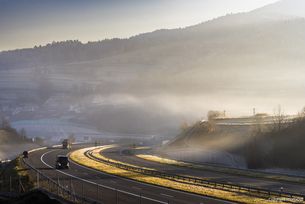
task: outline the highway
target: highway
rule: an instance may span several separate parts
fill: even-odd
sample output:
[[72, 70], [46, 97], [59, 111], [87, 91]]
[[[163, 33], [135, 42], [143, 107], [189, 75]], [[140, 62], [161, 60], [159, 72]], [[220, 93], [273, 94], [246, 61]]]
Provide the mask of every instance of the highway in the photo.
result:
[[[73, 191], [79, 195], [84, 195], [94, 200], [100, 201], [101, 203], [132, 204], [151, 204], [162, 203], [185, 204], [230, 204], [234, 202], [225, 201], [193, 194], [161, 187], [143, 183], [103, 173], [77, 164], [72, 161], [70, 163], [70, 169], [64, 170], [54, 170], [56, 155], [66, 155], [70, 151], [58, 148], [59, 149], [44, 149], [30, 153], [29, 157], [27, 160], [28, 163], [39, 170], [52, 179], [57, 180], [63, 185], [74, 190]], [[72, 151], [81, 148], [86, 147], [84, 146], [73, 147]], [[118, 189], [121, 191], [114, 191], [114, 189]]]
[[236, 175], [228, 173], [221, 173], [204, 170], [193, 169], [185, 167], [181, 167], [170, 165], [162, 164], [155, 162], [145, 160], [129, 154], [124, 153], [128, 147], [119, 146], [119, 147], [112, 148], [104, 151], [101, 153], [106, 157], [115, 160], [138, 166], [150, 168], [169, 173], [173, 174], [194, 176], [204, 178], [216, 182], [225, 182], [229, 184], [234, 184], [246, 186], [250, 186], [258, 188], [267, 190], [280, 191], [281, 187], [283, 187], [283, 190], [288, 193], [305, 194], [305, 185], [296, 183], [279, 181], [270, 179], [255, 178], [251, 177]]

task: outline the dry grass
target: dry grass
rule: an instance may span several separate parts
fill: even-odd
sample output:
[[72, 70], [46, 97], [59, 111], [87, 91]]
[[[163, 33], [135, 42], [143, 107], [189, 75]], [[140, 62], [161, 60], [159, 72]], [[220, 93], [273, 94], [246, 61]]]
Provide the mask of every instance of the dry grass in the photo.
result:
[[116, 147], [116, 145], [106, 145], [108, 146], [104, 146], [97, 148], [95, 148], [91, 150], [93, 156], [100, 159], [111, 162], [119, 164], [126, 165], [133, 167], [146, 169], [149, 170], [153, 170], [155, 169], [140, 167], [135, 165], [129, 164], [119, 161], [108, 158], [102, 155], [100, 152], [104, 150]]
[[135, 150], [148, 150], [153, 149], [151, 147], [147, 146], [142, 146], [133, 148]]
[[20, 181], [21, 183], [23, 188], [22, 190], [26, 191], [32, 189], [34, 185], [35, 184], [31, 181], [29, 173], [27, 169], [23, 165], [22, 159], [21, 157], [17, 157], [17, 158], [11, 161], [1, 173], [1, 179], [3, 183], [2, 184], [4, 191], [6, 190], [10, 190], [10, 186], [12, 186], [13, 191], [18, 192], [19, 192], [21, 186], [20, 185]]
[[261, 172], [256, 172], [229, 168], [223, 167], [212, 166], [200, 164], [193, 164], [185, 162], [178, 161], [157, 156], [151, 155], [138, 154], [136, 156], [142, 159], [159, 163], [164, 164], [190, 168], [200, 170], [204, 170], [216, 172], [236, 175], [241, 176], [245, 176], [250, 177], [267, 179], [279, 181], [290, 182], [298, 183], [303, 184], [305, 183], [305, 179], [300, 177], [294, 177], [282, 175], [276, 175], [268, 174]]
[[149, 176], [145, 176], [141, 174], [120, 169], [91, 159], [85, 156], [85, 152], [89, 150], [94, 150], [95, 152], [99, 152], [112, 147], [110, 146], [99, 147], [87, 148], [75, 151], [70, 154], [70, 158], [74, 161], [82, 165], [111, 174], [132, 179], [138, 181], [161, 186], [173, 189], [185, 191], [202, 195], [206, 196], [210, 196], [231, 201], [253, 204], [279, 204], [284, 202], [253, 197], [247, 195], [231, 192], [209, 188], [205, 187], [182, 183], [161, 178]]
[[185, 167], [189, 167], [192, 166], [192, 165], [185, 162], [178, 161], [170, 159], [160, 157], [152, 155], [149, 155], [139, 154], [135, 156], [145, 160], [150, 161], [157, 162], [163, 164], [173, 165]]

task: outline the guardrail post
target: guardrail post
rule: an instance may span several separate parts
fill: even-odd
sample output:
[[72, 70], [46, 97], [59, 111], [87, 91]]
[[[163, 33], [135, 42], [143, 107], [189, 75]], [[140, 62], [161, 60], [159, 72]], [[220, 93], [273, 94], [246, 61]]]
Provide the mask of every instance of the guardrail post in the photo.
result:
[[116, 188], [116, 204], [119, 204], [119, 199], [118, 190]]
[[50, 182], [49, 178], [47, 179], [48, 183], [48, 189], [51, 193], [52, 191], [52, 190], [50, 186]]
[[1, 188], [0, 190], [2, 193], [3, 189], [3, 183], [4, 181], [2, 176], [1, 181], [1, 187], [0, 185]]
[[72, 178], [70, 176], [70, 189], [68, 189], [69, 191], [70, 196], [70, 200], [72, 200]]
[[39, 182], [39, 172], [37, 172], [36, 179], [37, 179], [36, 184], [37, 182], [37, 187], [38, 189], [40, 187]]
[[60, 193], [59, 190], [60, 192], [59, 188], [59, 184], [60, 186], [59, 182], [59, 178], [57, 174], [57, 195], [61, 194]]
[[19, 175], [18, 178], [18, 182], [19, 186], [18, 184], [19, 190], [19, 192], [20, 194], [22, 189], [21, 184], [21, 179]]
[[10, 175], [9, 180], [9, 191], [12, 192], [12, 179]]
[[99, 201], [99, 185], [97, 183], [97, 201]]
[[[99, 192], [100, 194], [100, 196], [99, 197], [101, 201], [103, 200], [103, 187], [102, 187]], [[101, 202], [101, 203], [102, 203], [102, 202]]]
[[82, 192], [82, 204], [84, 201], [84, 190], [83, 181], [81, 182], [82, 184], [81, 190]]

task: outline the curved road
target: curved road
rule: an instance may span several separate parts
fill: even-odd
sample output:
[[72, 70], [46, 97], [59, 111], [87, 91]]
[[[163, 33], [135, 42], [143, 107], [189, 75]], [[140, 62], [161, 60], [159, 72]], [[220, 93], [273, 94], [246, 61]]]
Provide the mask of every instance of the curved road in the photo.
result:
[[249, 177], [245, 176], [240, 176], [228, 173], [221, 173], [204, 170], [200, 170], [192, 169], [185, 167], [180, 167], [176, 166], [157, 163], [158, 162], [149, 161], [136, 157], [132, 155], [124, 154], [124, 150], [129, 149], [123, 146], [116, 147], [106, 150], [101, 153], [106, 157], [115, 160], [138, 166], [150, 168], [169, 173], [173, 174], [194, 176], [209, 179], [210, 181], [221, 182], [225, 182], [229, 184], [235, 184], [247, 186], [250, 186], [267, 190], [279, 191], [283, 187], [285, 192], [300, 194], [305, 194], [305, 185], [303, 184], [288, 182], [279, 181], [275, 180]]
[[[119, 177], [103, 173], [77, 164], [71, 161], [70, 164], [70, 169], [66, 170], [54, 170], [56, 156], [68, 154], [69, 150], [57, 149], [45, 149], [30, 153], [28, 160], [27, 158], [28, 163], [42, 171], [45, 174], [55, 180], [59, 180], [60, 183], [68, 188], [70, 188], [79, 195], [85, 195], [90, 198], [104, 203], [129, 204], [153, 204], [162, 203], [156, 201], [162, 201], [163, 203], [184, 204], [228, 204], [233, 202], [225, 201], [193, 194], [142, 183]], [[84, 146], [80, 146], [74, 149], [84, 148]], [[119, 189], [119, 192], [116, 192], [112, 189]]]

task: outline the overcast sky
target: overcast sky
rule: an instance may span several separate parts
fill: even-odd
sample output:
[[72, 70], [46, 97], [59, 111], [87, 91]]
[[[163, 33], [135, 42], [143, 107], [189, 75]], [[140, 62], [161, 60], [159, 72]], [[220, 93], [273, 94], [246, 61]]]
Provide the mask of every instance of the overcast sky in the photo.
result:
[[76, 39], [80, 40], [84, 42], [100, 40], [117, 37], [122, 38], [163, 28], [172, 28], [183, 27], [196, 24], [229, 13], [233, 13], [247, 11], [275, 2], [277, 0], [173, 0], [0, 0], [0, 50], [6, 50], [19, 48], [32, 47], [35, 45], [43, 45], [49, 42]]

